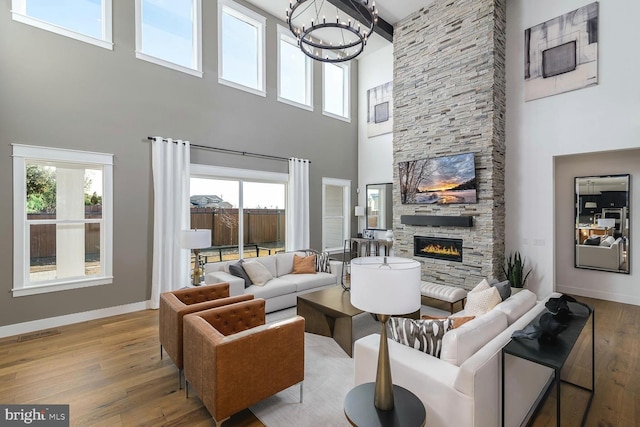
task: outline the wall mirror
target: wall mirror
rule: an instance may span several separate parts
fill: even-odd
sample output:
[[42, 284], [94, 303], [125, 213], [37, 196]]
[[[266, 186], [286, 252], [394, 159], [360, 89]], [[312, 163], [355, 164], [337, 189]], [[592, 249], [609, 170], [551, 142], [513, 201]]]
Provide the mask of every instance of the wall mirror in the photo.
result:
[[367, 203], [366, 208], [366, 228], [374, 230], [386, 230], [392, 228], [392, 183], [384, 183], [380, 184], [366, 184]]
[[630, 174], [618, 175], [575, 177], [575, 267], [622, 273], [629, 273], [630, 229], [630, 205], [629, 201], [630, 185]]

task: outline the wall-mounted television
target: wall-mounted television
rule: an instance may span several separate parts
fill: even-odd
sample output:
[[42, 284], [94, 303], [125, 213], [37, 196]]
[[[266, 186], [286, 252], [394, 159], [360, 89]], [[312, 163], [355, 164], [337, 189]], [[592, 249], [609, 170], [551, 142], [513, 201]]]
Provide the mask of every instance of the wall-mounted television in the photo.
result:
[[399, 163], [399, 171], [401, 198], [402, 204], [458, 204], [477, 203], [477, 193], [475, 171], [475, 162], [474, 153], [461, 154], [403, 162]]

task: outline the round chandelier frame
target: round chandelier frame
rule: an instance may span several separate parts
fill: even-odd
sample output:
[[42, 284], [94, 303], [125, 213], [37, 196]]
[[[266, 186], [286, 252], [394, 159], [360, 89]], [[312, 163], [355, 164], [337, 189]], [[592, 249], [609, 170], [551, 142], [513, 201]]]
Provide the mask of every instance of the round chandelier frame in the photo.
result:
[[[286, 13], [289, 29], [296, 38], [299, 46], [304, 54], [318, 61], [332, 63], [344, 62], [355, 58], [363, 51], [366, 44], [373, 31], [378, 18], [378, 13], [373, 2], [369, 5], [369, 0], [349, 0], [355, 10], [360, 13], [362, 19], [355, 19], [353, 25], [351, 18], [345, 22], [340, 20], [339, 14], [336, 18], [335, 22], [331, 21], [327, 22], [325, 17], [320, 18], [317, 14], [311, 21], [309, 26], [295, 23], [297, 9], [310, 2], [316, 2], [321, 0], [296, 0], [289, 5]], [[326, 29], [335, 29], [339, 31], [347, 31], [356, 36], [355, 40], [344, 40], [344, 37], [340, 37], [344, 42], [340, 43], [325, 43], [317, 34]], [[316, 11], [321, 10], [316, 7]], [[365, 28], [360, 24], [365, 24]]]

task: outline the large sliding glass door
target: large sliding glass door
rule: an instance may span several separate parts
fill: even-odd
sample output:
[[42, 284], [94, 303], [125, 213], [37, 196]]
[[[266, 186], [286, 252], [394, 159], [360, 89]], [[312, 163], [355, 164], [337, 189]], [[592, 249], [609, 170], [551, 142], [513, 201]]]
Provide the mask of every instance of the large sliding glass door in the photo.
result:
[[192, 165], [190, 192], [191, 228], [212, 229], [212, 247], [200, 251], [207, 262], [264, 256], [283, 250], [285, 246], [286, 198], [286, 187], [287, 175], [198, 165]]

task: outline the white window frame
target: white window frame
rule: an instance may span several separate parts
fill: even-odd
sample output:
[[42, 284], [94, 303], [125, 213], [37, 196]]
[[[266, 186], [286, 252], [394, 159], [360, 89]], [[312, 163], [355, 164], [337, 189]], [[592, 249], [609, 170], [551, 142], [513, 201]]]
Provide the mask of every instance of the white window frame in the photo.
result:
[[[266, 59], [266, 18], [263, 16], [231, 0], [218, 0], [218, 83], [261, 96], [266, 97], [266, 67], [265, 63]], [[223, 56], [222, 42], [223, 40], [222, 17], [223, 12], [227, 13], [254, 26], [258, 27], [257, 37], [258, 49], [258, 77], [257, 81], [258, 87], [254, 88], [226, 79], [222, 76], [223, 70]]]
[[[59, 291], [102, 285], [112, 283], [113, 241], [113, 154], [109, 154], [15, 144], [12, 144], [13, 148], [14, 224], [14, 243], [13, 252], [14, 256], [13, 295], [15, 297]], [[26, 205], [26, 162], [32, 160], [88, 164], [92, 164], [102, 167], [103, 173], [102, 219], [93, 221], [101, 223], [101, 240], [100, 244], [101, 274], [97, 276], [68, 278], [39, 282], [32, 285], [29, 281], [30, 256], [29, 251], [30, 244], [29, 231], [30, 222], [27, 218]]]
[[136, 58], [146, 61], [197, 77], [203, 78], [202, 41], [202, 9], [201, 0], [192, 0], [193, 4], [193, 14], [192, 18], [193, 26], [193, 55], [195, 62], [192, 67], [186, 67], [158, 57], [144, 53], [142, 43], [143, 22], [142, 21], [142, 0], [136, 0], [135, 7], [136, 53]]
[[[324, 62], [322, 68], [323, 74], [322, 78], [323, 92], [323, 115], [351, 123], [350, 112], [350, 101], [351, 95], [350, 91], [351, 69], [349, 62], [343, 63], [328, 63]], [[344, 116], [326, 111], [325, 104], [326, 90], [327, 90], [325, 82], [325, 71], [327, 66], [336, 66], [343, 69], [344, 76], [343, 91], [344, 96], [343, 103], [344, 110], [346, 114]]]
[[343, 187], [343, 231], [342, 242], [350, 238], [351, 232], [350, 228], [351, 224], [351, 219], [350, 214], [352, 209], [350, 200], [351, 188], [351, 181], [349, 180], [335, 178], [323, 177], [322, 180], [322, 251], [335, 252], [343, 251], [344, 247], [326, 247], [326, 237], [325, 235], [327, 227], [325, 225], [326, 213], [326, 185]]
[[296, 39], [292, 36], [290, 30], [278, 24], [277, 29], [277, 74], [278, 94], [277, 99], [281, 102], [300, 108], [310, 111], [314, 111], [313, 104], [313, 64], [312, 59], [300, 51], [300, 55], [304, 55], [306, 68], [305, 81], [305, 87], [307, 103], [300, 103], [281, 96], [281, 71], [283, 64], [282, 65], [281, 43], [288, 43], [297, 47]]
[[45, 30], [87, 43], [107, 49], [113, 50], [112, 35], [112, 0], [101, 0], [102, 14], [103, 18], [102, 23], [102, 36], [100, 39], [81, 33], [61, 27], [55, 24], [38, 19], [27, 15], [27, 2], [30, 0], [12, 0], [12, 20], [30, 25]]

